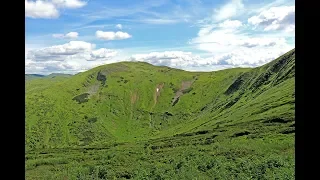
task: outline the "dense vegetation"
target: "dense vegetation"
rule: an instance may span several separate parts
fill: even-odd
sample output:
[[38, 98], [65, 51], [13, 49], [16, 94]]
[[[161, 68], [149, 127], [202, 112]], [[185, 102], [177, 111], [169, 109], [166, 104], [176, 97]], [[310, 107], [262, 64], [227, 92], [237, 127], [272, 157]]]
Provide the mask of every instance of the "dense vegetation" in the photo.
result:
[[25, 126], [26, 140], [26, 179], [33, 179], [294, 179], [294, 146], [295, 118], [294, 114], [295, 94], [294, 90], [295, 64], [295, 50], [293, 49], [270, 63], [256, 68], [237, 68], [211, 72], [191, 72], [165, 67], [159, 67], [141, 62], [123, 62], [105, 65], [71, 76], [64, 76], [57, 78], [36, 78], [26, 81], [26, 122]]

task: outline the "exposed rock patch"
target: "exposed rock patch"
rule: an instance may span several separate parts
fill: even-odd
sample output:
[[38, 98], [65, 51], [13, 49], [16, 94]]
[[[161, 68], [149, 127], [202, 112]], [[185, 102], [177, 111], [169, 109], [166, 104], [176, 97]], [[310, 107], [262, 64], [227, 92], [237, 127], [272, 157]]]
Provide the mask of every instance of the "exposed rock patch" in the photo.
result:
[[191, 91], [193, 89], [190, 89], [191, 85], [194, 83], [195, 79], [194, 80], [188, 81], [184, 81], [182, 82], [180, 87], [178, 91], [176, 93], [172, 101], [172, 106], [176, 105], [177, 102], [178, 104], [179, 99], [182, 95]]

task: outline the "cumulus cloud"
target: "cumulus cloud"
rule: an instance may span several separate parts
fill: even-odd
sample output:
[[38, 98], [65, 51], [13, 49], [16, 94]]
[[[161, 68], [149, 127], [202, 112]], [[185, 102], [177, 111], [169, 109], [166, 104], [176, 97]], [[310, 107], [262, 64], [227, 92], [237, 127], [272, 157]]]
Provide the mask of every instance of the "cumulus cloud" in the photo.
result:
[[149, 63], [158, 66], [165, 66], [191, 71], [207, 71], [220, 70], [228, 68], [234, 67], [233, 65], [223, 64], [219, 64], [218, 59], [213, 57], [205, 58], [192, 54], [192, 52], [176, 51], [165, 51], [163, 52], [154, 52], [143, 54], [138, 54], [132, 55], [129, 59], [129, 61], [140, 61]]
[[53, 34], [52, 36], [55, 38], [60, 38], [73, 39], [78, 38], [78, 34], [79, 36], [78, 32], [70, 32], [64, 35], [65, 34]]
[[205, 51], [218, 53], [221, 52], [225, 52], [229, 51], [234, 48], [234, 46], [241, 40], [239, 39], [244, 39], [244, 35], [239, 35], [235, 34], [232, 30], [226, 29], [218, 29], [212, 28], [214, 29], [208, 30], [205, 26], [205, 30], [201, 29], [200, 30], [197, 37], [193, 38], [190, 42], [190, 44], [194, 44], [199, 49]]
[[136, 54], [130, 57], [131, 62], [132, 61], [140, 61], [147, 62], [154, 65], [168, 66], [171, 67], [180, 67], [195, 66], [198, 64], [203, 63], [203, 59], [200, 58], [200, 56], [193, 55], [191, 52], [175, 51], [165, 51], [163, 52], [154, 52], [146, 54]]
[[78, 36], [78, 32], [70, 32], [66, 34], [65, 37], [68, 38], [77, 38]]
[[90, 53], [90, 57], [86, 59], [91, 61], [93, 60], [104, 59], [108, 60], [116, 56], [119, 53], [116, 51], [111, 49], [101, 48], [102, 49], [95, 50]]
[[209, 57], [200, 57], [202, 56], [192, 54], [192, 52], [176, 51], [153, 52], [146, 54], [136, 54], [131, 56], [129, 60], [132, 61], [141, 61], [156, 65], [166, 66], [176, 68], [187, 70], [198, 71], [205, 71], [218, 70], [235, 67], [254, 67], [262, 65], [267, 63], [277, 58], [295, 47], [284, 45], [283, 47], [276, 50], [271, 47], [261, 48], [253, 48], [249, 49], [244, 47], [240, 47], [234, 50], [216, 55], [213, 54]]
[[267, 63], [277, 58], [295, 47], [288, 45], [283, 45], [276, 49], [271, 47], [265, 48], [239, 48], [229, 52], [225, 53], [222, 54], [214, 58], [213, 58], [215, 63], [216, 62], [219, 64], [227, 65], [231, 65], [235, 67], [254, 67], [262, 65]]
[[[284, 35], [281, 31], [276, 31], [267, 35], [260, 32], [258, 33], [245, 31], [248, 26], [245, 26], [241, 21], [228, 19], [218, 23], [208, 23], [200, 27], [197, 37], [190, 40], [188, 44], [194, 45], [197, 49], [211, 53], [213, 55], [208, 58], [202, 58], [201, 62], [206, 62], [203, 64], [198, 64], [204, 69], [209, 66], [229, 67], [256, 67], [267, 63], [275, 59], [285, 53], [294, 48], [294, 44], [289, 44], [286, 38], [295, 36], [291, 34]], [[255, 23], [259, 26], [261, 26], [262, 21], [256, 19]], [[275, 22], [279, 23], [284, 22], [284, 20]], [[262, 17], [261, 14], [255, 17]], [[275, 28], [276, 30], [280, 30], [281, 28]]]
[[55, 73], [66, 73], [75, 74], [75, 73], [87, 70], [90, 66], [87, 64], [84, 65], [71, 63], [66, 61], [62, 62], [52, 61], [41, 62], [37, 62], [29, 61], [29, 63], [25, 65], [25, 72], [28, 73], [46, 74]]
[[200, 50], [206, 51], [211, 53], [215, 56], [211, 62], [217, 62], [218, 64], [239, 65], [260, 65], [268, 62], [295, 47], [288, 45], [286, 39], [282, 37], [264, 37], [257, 35], [253, 35], [243, 34], [237, 31], [237, 29], [220, 28], [216, 29], [214, 28], [210, 31], [200, 29], [201, 33], [198, 33], [198, 37], [195, 38], [190, 41], [190, 44], [194, 45]]
[[260, 27], [264, 28], [264, 31], [279, 30], [284, 30], [288, 32], [294, 31], [295, 29], [295, 6], [281, 6], [279, 7], [272, 7], [266, 10], [262, 11], [259, 15], [253, 16], [248, 19], [248, 23], [252, 24], [255, 28]]
[[121, 29], [122, 29], [122, 25], [121, 24], [117, 24], [116, 27], [116, 28]]
[[29, 0], [25, 0], [25, 17], [34, 18], [39, 18], [50, 19], [57, 18], [60, 16], [59, 9], [62, 8], [66, 8], [71, 9], [80, 8], [86, 5], [87, 3], [83, 1], [77, 0], [46, 0], [48, 1], [39, 0], [33, 1]]
[[244, 6], [242, 2], [242, 0], [232, 0], [218, 9], [215, 9], [212, 17], [215, 21], [219, 21], [224, 20], [230, 18], [234, 16], [240, 11], [244, 8]]
[[32, 50], [28, 52], [28, 56], [27, 57], [28, 59], [32, 59], [34, 61], [64, 61], [67, 56], [70, 56], [75, 55], [80, 53], [91, 52], [93, 48], [94, 50], [95, 45], [93, 44], [81, 41], [69, 41], [71, 42], [62, 45], [58, 45], [39, 49]]
[[127, 39], [132, 37], [131, 35], [125, 32], [117, 31], [119, 32], [106, 32], [98, 30], [97, 32], [96, 30], [96, 37], [103, 40], [118, 40]]
[[[192, 38], [189, 42], [189, 44], [194, 45], [197, 49], [211, 53], [213, 55], [206, 61], [210, 64], [237, 66], [247, 66], [252, 67], [261, 65], [271, 61], [286, 52], [294, 48], [294, 44], [290, 41], [295, 35], [291, 33], [294, 31], [295, 23], [294, 6], [286, 6], [262, 8], [260, 12], [248, 19], [248, 24], [244, 24], [242, 21], [227, 19], [235, 15], [238, 10], [242, 11], [243, 6], [241, 1], [230, 1], [234, 4], [229, 3], [225, 5], [213, 14], [215, 21], [203, 21], [196, 37]], [[270, 31], [267, 33], [260, 31], [256, 31], [256, 29], [262, 27], [264, 31]], [[250, 28], [252, 24], [255, 28], [254, 29]]]
[[29, 50], [26, 54], [26, 72], [35, 73], [63, 72], [68, 73], [74, 73], [83, 71], [94, 67], [100, 65], [107, 63], [114, 58], [117, 54], [116, 50], [102, 48], [98, 49], [95, 49], [95, 45], [87, 42], [81, 41], [71, 41], [68, 43], [49, 47], [34, 49]]
[[55, 18], [59, 17], [59, 12], [55, 6], [51, 3], [47, 1], [41, 1], [39, 0], [35, 1], [31, 1], [25, 0], [25, 15], [26, 17], [35, 18], [43, 18], [48, 19]]

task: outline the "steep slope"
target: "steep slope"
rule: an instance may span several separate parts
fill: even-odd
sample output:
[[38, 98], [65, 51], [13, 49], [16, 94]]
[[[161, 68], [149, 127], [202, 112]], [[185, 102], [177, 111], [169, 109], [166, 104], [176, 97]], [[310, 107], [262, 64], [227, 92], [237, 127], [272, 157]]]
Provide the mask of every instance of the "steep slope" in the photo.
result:
[[276, 119], [287, 122], [294, 121], [294, 112], [295, 92], [294, 93], [295, 54], [294, 49], [273, 61], [261, 67], [255, 68], [249, 71], [241, 73], [238, 77], [234, 78], [234, 82], [229, 85], [222, 94], [202, 108], [201, 118], [196, 118], [190, 123], [178, 126], [172, 128], [171, 132], [175, 132], [190, 130], [192, 129], [193, 131], [206, 129], [206, 127], [210, 128], [216, 125], [225, 125], [250, 121], [260, 120], [261, 121], [271, 121]]
[[37, 177], [44, 179], [119, 179], [276, 179], [294, 179], [294, 136], [295, 132], [294, 113], [295, 93], [294, 89], [295, 63], [295, 51], [294, 49], [269, 63], [257, 68], [237, 68], [211, 72], [190, 72], [164, 67], [157, 67], [143, 62], [126, 62], [104, 65], [59, 81], [44, 79], [33, 80], [26, 83], [26, 168], [27, 179], [33, 179]]

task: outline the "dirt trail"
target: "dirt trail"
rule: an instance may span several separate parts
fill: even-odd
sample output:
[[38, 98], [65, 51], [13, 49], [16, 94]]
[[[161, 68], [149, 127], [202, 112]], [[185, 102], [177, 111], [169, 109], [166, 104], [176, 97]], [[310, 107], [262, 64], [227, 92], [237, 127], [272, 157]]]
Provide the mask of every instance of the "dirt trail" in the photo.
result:
[[158, 98], [160, 95], [162, 88], [163, 90], [164, 84], [165, 83], [161, 83], [157, 85], [154, 91], [154, 103], [151, 109], [153, 109], [156, 104], [158, 100]]
[[131, 104], [135, 104], [139, 97], [138, 96], [137, 92], [136, 91], [132, 93], [131, 91]]
[[137, 91], [131, 92], [133, 91], [130, 91], [131, 97], [130, 95], [131, 104], [132, 104], [131, 108], [130, 119], [132, 119], [134, 114], [135, 104], [139, 98], [138, 93]]

